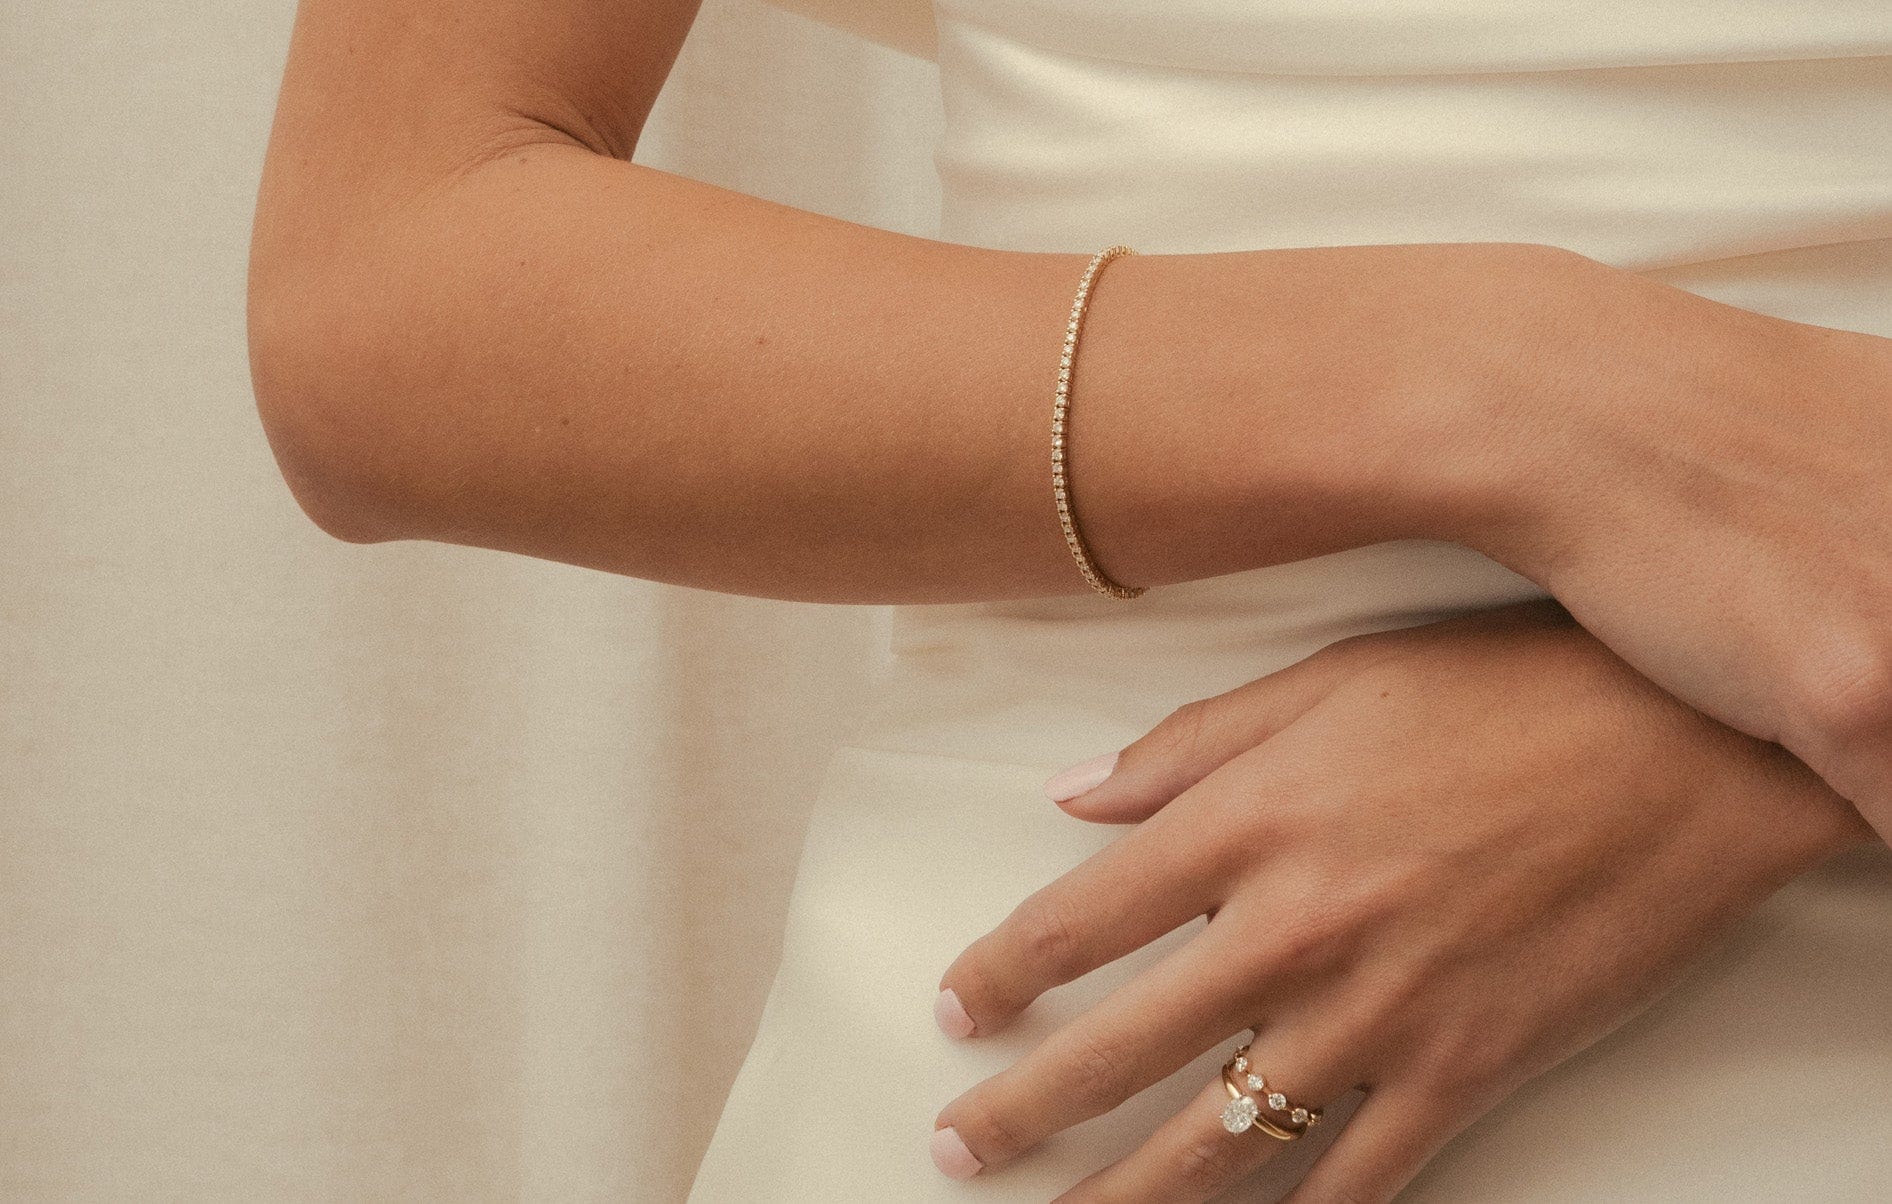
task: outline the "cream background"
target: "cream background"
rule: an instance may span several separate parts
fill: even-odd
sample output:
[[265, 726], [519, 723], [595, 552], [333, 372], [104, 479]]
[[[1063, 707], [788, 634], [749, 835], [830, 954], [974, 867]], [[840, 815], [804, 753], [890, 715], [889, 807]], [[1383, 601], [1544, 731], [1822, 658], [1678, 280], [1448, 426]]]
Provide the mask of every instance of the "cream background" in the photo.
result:
[[[807, 801], [883, 643], [880, 612], [738, 600], [460, 548], [334, 543], [300, 516], [276, 474], [251, 408], [241, 310], [248, 223], [293, 4], [32, 3], [0, 5], [0, 1081], [0, 1199], [680, 1199], [763, 1004]], [[638, 160], [803, 207], [920, 234], [937, 231], [936, 70], [931, 62], [747, 0], [708, 0], [653, 118]], [[912, 7], [874, 18], [875, 36], [924, 54], [931, 23]]]

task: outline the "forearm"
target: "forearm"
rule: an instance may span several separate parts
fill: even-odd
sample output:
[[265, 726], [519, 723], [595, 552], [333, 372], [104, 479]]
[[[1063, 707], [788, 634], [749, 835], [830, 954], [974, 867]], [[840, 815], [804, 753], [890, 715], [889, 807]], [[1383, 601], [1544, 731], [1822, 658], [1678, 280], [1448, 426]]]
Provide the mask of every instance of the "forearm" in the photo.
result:
[[[986, 250], [898, 234], [804, 212], [543, 138], [401, 187], [373, 189], [352, 220], [318, 234], [289, 165], [275, 165], [259, 217], [257, 298], [252, 311], [259, 397], [272, 441], [305, 506], [332, 531], [355, 539], [424, 538], [492, 547], [643, 577], [749, 594], [835, 601], [922, 601], [994, 598], [1082, 590], [1052, 512], [1048, 424], [1063, 326], [1087, 255]], [[1472, 244], [1134, 256], [1111, 262], [1094, 291], [1077, 358], [1068, 453], [1079, 519], [1107, 572], [1134, 585], [1200, 578], [1443, 526], [1445, 510], [1486, 483], [1458, 429], [1456, 380], [1507, 288], [1521, 288], [1544, 248]]]

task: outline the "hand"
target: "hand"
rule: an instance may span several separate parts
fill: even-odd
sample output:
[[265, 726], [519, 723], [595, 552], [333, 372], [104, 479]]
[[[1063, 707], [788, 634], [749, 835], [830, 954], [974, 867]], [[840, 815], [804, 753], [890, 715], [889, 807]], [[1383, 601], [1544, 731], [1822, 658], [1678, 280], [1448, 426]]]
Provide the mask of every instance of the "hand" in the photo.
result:
[[[1367, 1099], [1295, 1192], [1294, 1200], [1388, 1200], [1448, 1139], [1528, 1079], [1606, 1034], [1654, 999], [1690, 959], [1776, 887], [1845, 844], [1871, 836], [1855, 812], [1784, 751], [1712, 723], [1648, 683], [1550, 605], [1532, 604], [1451, 622], [1344, 641], [1286, 670], [1180, 710], [1122, 753], [1108, 779], [1063, 805], [1087, 820], [1146, 822], [1031, 898], [957, 959], [943, 978], [979, 1036], [1003, 1028], [1039, 994], [1110, 962], [1205, 914], [1209, 924], [1174, 953], [943, 1109], [936, 1123], [935, 1154], [948, 1172], [1002, 1167], [1061, 1129], [1100, 1114], [1252, 1027], [1254, 1068], [1293, 1102], [1320, 1108], [1358, 1085]], [[1202, 1200], [1226, 1189], [1285, 1146], [1259, 1133], [1226, 1133], [1218, 1116], [1227, 1099], [1218, 1080], [1135, 1151], [1076, 1186], [1067, 1201]]]
[[[1569, 275], [1538, 291], [1555, 309], [1518, 304], [1527, 321], [1557, 331], [1530, 366], [1480, 376], [1497, 387], [1472, 408], [1505, 469], [1515, 525], [1484, 534], [1481, 549], [1537, 582], [1624, 660], [1688, 703], [1752, 736], [1781, 742], [1860, 808], [1882, 835], [1892, 836], [1892, 339], [1768, 318], [1572, 255]], [[1567, 384], [1544, 391], [1541, 383], [1559, 372]]]

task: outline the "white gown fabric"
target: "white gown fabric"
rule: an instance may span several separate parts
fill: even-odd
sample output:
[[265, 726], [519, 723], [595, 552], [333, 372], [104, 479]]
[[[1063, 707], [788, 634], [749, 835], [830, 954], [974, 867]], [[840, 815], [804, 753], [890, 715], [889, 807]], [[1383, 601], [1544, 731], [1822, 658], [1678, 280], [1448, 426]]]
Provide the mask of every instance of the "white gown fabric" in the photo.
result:
[[[945, 127], [938, 150], [947, 240], [1016, 249], [1088, 252], [1121, 240], [1148, 254], [1342, 244], [1508, 240], [1558, 244], [1725, 301], [1785, 317], [1892, 336], [1892, 5], [1883, 0], [1274, 0], [937, 0]], [[1221, 1047], [1113, 1113], [1069, 1131], [1020, 1163], [960, 1184], [937, 1173], [926, 1150], [936, 1110], [1197, 929], [1193, 927], [1041, 1000], [1012, 1032], [964, 1044], [936, 1031], [930, 1010], [942, 969], [1021, 899], [1119, 834], [1064, 817], [1039, 791], [1053, 770], [1131, 741], [1172, 708], [1286, 665], [1338, 638], [1538, 595], [1536, 588], [1478, 555], [1446, 544], [1398, 543], [1153, 591], [1131, 604], [1089, 596], [1035, 602], [905, 608], [895, 613], [894, 664], [860, 736], [833, 761], [803, 854], [780, 967], [765, 1014], [695, 1183], [694, 1201], [1043, 1201], [1122, 1153], [1204, 1086], [1227, 1051]], [[1892, 1197], [1892, 856], [1877, 848], [1843, 857], [1783, 889], [1666, 999], [1611, 1037], [1531, 1084], [1447, 1147], [1402, 1198], [1420, 1201], [1882, 1201]], [[1275, 1200], [1340, 1126], [1319, 1130], [1229, 1198]]]

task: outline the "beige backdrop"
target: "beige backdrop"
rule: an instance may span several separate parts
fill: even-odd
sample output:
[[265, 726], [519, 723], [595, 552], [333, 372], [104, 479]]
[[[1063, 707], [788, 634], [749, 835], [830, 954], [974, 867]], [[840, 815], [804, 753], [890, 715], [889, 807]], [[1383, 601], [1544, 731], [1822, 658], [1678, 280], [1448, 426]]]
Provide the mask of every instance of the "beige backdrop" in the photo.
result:
[[[242, 309], [248, 221], [293, 4], [10, 1], [0, 7], [0, 1078], [0, 1197], [9, 1200], [679, 1199], [760, 1011], [808, 797], [878, 650], [879, 612], [726, 598], [482, 552], [415, 544], [354, 547], [327, 540], [295, 510], [269, 459], [249, 398]], [[937, 229], [934, 65], [751, 0], [709, 0], [654, 117], [639, 160], [821, 212], [930, 235]], [[905, 21], [890, 40], [921, 51], [930, 29]]]

